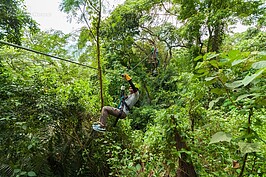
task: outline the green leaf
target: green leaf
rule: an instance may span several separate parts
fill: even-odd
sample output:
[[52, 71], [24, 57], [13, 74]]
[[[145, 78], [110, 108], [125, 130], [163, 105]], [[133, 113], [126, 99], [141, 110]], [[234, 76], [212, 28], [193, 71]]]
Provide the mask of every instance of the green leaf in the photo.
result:
[[211, 65], [217, 68], [219, 68], [218, 64], [219, 66], [219, 63], [215, 60], [211, 60], [210, 63]]
[[266, 70], [266, 68], [265, 68], [263, 69], [262, 69], [258, 71], [254, 74], [250, 76], [246, 76], [243, 80], [239, 80], [232, 83], [226, 83], [225, 85], [228, 87], [234, 89], [232, 88], [236, 88], [239, 87], [243, 85], [246, 86], [259, 76]]
[[239, 50], [232, 50], [230, 51], [229, 51], [228, 55], [230, 59], [236, 59], [238, 56], [239, 58], [240, 52]]
[[9, 120], [9, 118], [1, 118], [0, 121], [7, 120]]
[[260, 51], [262, 52], [258, 52], [258, 55], [266, 56], [266, 51]]
[[196, 56], [198, 57], [194, 58], [194, 61], [198, 61], [198, 60], [202, 59], [202, 56]]
[[213, 109], [212, 108], [214, 105], [216, 103], [222, 98], [224, 97], [218, 97], [217, 99], [213, 100], [209, 103], [209, 109]]
[[32, 148], [34, 146], [30, 145], [28, 146], [28, 150]]
[[209, 77], [205, 78], [205, 81], [210, 81], [216, 78], [217, 77]]
[[128, 167], [132, 167], [133, 166], [133, 162], [129, 162], [128, 165]]
[[139, 164], [136, 165], [136, 169], [138, 172], [141, 168], [141, 165]]
[[242, 81], [242, 82], [244, 85], [245, 86], [246, 86], [250, 83], [260, 75], [264, 72], [264, 70], [260, 70], [254, 74], [250, 76], [246, 76]]
[[207, 72], [209, 70], [205, 69], [200, 69], [196, 71], [198, 72], [196, 73], [201, 73], [199, 74]]
[[37, 176], [35, 172], [31, 171], [29, 173], [28, 171], [28, 176], [32, 176], [30, 177], [34, 176]]
[[[220, 55], [221, 54], [211, 54], [207, 55], [206, 61], [207, 60], [209, 60], [214, 58]], [[214, 61], [215, 61], [215, 60], [214, 59]]]
[[232, 83], [226, 83], [225, 85], [228, 87], [234, 89], [232, 88], [236, 88], [243, 85], [242, 80], [238, 80], [240, 81], [236, 81]]
[[17, 173], [21, 171], [21, 169], [14, 169], [14, 173]]
[[205, 70], [203, 74], [201, 71], [202, 74], [197, 76], [197, 77], [201, 77], [205, 76], [209, 74], [209, 71], [207, 70]]
[[213, 88], [212, 90], [211, 88], [211, 93], [214, 93], [218, 95], [222, 95], [227, 91], [223, 88]]
[[21, 173], [20, 171], [20, 175], [24, 175], [28, 173], [26, 171], [22, 171]]
[[253, 69], [258, 69], [265, 68], [266, 66], [266, 61], [258, 61], [260, 62], [253, 63], [252, 66]]
[[220, 142], [224, 141], [229, 142], [231, 141], [232, 137], [230, 134], [223, 132], [218, 132], [213, 135], [209, 144]]
[[236, 60], [232, 62], [232, 66], [234, 66], [243, 62], [247, 60], [247, 57], [246, 59]]
[[250, 143], [240, 142], [238, 143], [239, 149], [243, 154], [254, 152], [258, 152], [260, 151], [259, 146], [257, 143]]
[[243, 99], [251, 96], [255, 96], [257, 94], [243, 94], [245, 95], [240, 95], [237, 99], [236, 101], [239, 101]]
[[25, 130], [28, 128], [26, 127], [28, 126], [24, 125], [21, 127]]
[[194, 68], [197, 69], [198, 69], [202, 67], [207, 63], [205, 62], [198, 62], [196, 67]]

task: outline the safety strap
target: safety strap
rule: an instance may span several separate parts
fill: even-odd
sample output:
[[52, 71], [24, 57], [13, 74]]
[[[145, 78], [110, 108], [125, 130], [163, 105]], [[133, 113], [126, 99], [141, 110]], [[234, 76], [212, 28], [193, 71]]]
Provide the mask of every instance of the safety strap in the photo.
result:
[[130, 108], [124, 100], [124, 105], [125, 105], [127, 110], [130, 111]]
[[126, 104], [124, 97], [123, 97], [121, 101], [121, 105], [120, 103], [121, 106], [119, 106], [120, 108], [119, 107], [120, 112], [119, 112], [118, 116], [117, 116], [115, 121], [113, 127], [115, 127], [118, 121], [121, 117], [123, 113], [123, 107], [126, 106], [126, 108], [129, 112], [130, 111], [130, 107]]
[[124, 99], [125, 101], [124, 94], [124, 90], [121, 90], [121, 93], [120, 102], [118, 106], [118, 108], [120, 111], [117, 117], [116, 118], [115, 123], [114, 121], [113, 127], [115, 127], [120, 117], [122, 116], [124, 103], [125, 102]]

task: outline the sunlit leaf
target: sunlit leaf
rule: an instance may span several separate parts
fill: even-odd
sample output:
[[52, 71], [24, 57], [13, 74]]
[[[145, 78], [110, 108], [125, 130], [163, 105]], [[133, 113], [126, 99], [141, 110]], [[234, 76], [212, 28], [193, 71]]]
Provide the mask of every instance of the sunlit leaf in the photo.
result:
[[247, 59], [248, 58], [244, 59], [236, 60], [232, 62], [232, 66], [234, 66], [241, 63], [246, 61]]
[[250, 76], [246, 76], [242, 81], [242, 82], [244, 85], [245, 86], [246, 86], [259, 76], [263, 73], [264, 70], [261, 70], [259, 71], [254, 74]]
[[198, 69], [205, 65], [205, 62], [198, 62], [196, 67], [194, 68], [197, 69]]
[[260, 61], [252, 64], [252, 68], [257, 69], [265, 68], [266, 66], [266, 61]]
[[226, 83], [225, 85], [230, 88], [235, 88], [239, 87], [243, 85], [242, 80], [238, 81], [236, 81], [232, 83]]
[[219, 66], [217, 65], [219, 65], [217, 61], [215, 60], [211, 60], [210, 63], [211, 65], [217, 68], [219, 68]]
[[241, 55], [239, 54], [241, 54], [239, 50], [233, 50], [229, 51], [228, 55], [230, 59], [231, 60], [235, 60], [239, 58], [240, 58]]
[[221, 142], [226, 141], [226, 142], [230, 142], [232, 138], [233, 137], [229, 134], [224, 132], [218, 132], [213, 135], [209, 144]]
[[221, 54], [209, 54], [208, 56], [207, 54], [206, 60], [209, 60], [214, 58], [220, 55]]
[[205, 81], [210, 81], [216, 78], [217, 77], [209, 77], [205, 78]]
[[262, 51], [257, 53], [259, 54], [257, 55], [261, 55], [266, 56], [266, 51]]
[[236, 101], [239, 101], [245, 98], [252, 96], [252, 97], [257, 94], [243, 94], [245, 95], [240, 95], [237, 99]]
[[212, 108], [214, 105], [216, 103], [222, 98], [224, 97], [218, 97], [217, 99], [213, 100], [209, 103], [209, 109], [213, 109]]
[[259, 146], [257, 143], [250, 143], [240, 142], [238, 143], [239, 149], [243, 154], [254, 152], [258, 152], [260, 151]]
[[202, 56], [196, 56], [198, 57], [194, 58], [194, 61], [198, 61], [198, 60], [202, 59]]

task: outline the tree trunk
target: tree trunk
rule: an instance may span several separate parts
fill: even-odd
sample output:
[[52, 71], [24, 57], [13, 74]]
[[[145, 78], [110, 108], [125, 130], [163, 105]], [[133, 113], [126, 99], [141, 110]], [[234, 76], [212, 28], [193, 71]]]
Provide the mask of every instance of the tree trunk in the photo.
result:
[[[191, 160], [187, 154], [183, 152], [181, 153], [181, 157], [179, 157], [179, 166], [177, 170], [177, 177], [197, 177], [197, 175], [196, 173], [192, 162], [190, 162]], [[175, 127], [174, 133], [176, 145], [176, 150], [179, 151], [182, 149], [189, 150], [189, 149], [184, 141], [180, 135], [177, 129]], [[174, 117], [171, 118], [174, 120]]]
[[149, 105], [150, 103], [151, 105], [151, 100], [152, 100], [150, 95], [146, 84], [145, 81], [142, 81], [144, 89], [145, 89], [147, 96]]
[[100, 83], [100, 91], [101, 105], [101, 109], [104, 105], [103, 90], [102, 73], [100, 57], [100, 30], [101, 14], [101, 9], [102, 3], [101, 5], [101, 0], [99, 2], [99, 3], [98, 22], [97, 20], [96, 34], [97, 32], [96, 37], [97, 52], [98, 68], [98, 72]]
[[[197, 177], [197, 175], [196, 173], [192, 162], [189, 162], [190, 159], [189, 158], [187, 154], [183, 152], [182, 154], [181, 152], [181, 157], [179, 159], [179, 166], [177, 170], [177, 177]], [[182, 148], [188, 150], [188, 149], [185, 142], [183, 141], [181, 136], [180, 135], [176, 129], [175, 134], [176, 147], [177, 151], [180, 151]]]

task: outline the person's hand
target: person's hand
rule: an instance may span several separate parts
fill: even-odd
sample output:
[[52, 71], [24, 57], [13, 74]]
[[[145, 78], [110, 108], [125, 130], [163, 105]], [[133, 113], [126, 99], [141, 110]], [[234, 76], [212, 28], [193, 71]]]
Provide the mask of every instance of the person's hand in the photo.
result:
[[127, 74], [122, 74], [122, 78], [123, 77], [128, 81], [132, 80], [131, 79], [131, 77]]

